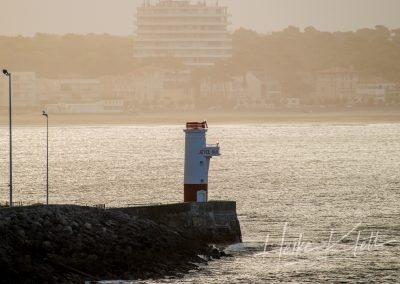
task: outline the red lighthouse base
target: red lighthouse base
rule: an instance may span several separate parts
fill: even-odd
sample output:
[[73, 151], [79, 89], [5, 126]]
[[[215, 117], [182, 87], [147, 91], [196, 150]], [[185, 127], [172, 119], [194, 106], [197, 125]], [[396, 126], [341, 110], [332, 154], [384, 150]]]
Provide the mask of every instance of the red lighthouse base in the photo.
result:
[[208, 184], [184, 184], [184, 202], [207, 202], [208, 198], [208, 191], [207, 193], [208, 188]]

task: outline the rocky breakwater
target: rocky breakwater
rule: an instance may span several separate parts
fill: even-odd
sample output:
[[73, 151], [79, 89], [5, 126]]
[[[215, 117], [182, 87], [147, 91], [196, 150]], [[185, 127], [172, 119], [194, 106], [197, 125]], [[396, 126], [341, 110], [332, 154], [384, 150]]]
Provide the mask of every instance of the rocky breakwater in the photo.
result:
[[125, 279], [141, 279], [156, 278], [168, 275], [177, 275], [197, 267], [196, 263], [202, 261], [198, 254], [207, 254], [209, 249], [206, 244], [186, 237], [172, 229], [149, 220], [128, 215], [123, 212], [77, 206], [52, 205], [46, 206], [17, 207], [0, 209], [0, 283], [79, 283], [85, 280]]

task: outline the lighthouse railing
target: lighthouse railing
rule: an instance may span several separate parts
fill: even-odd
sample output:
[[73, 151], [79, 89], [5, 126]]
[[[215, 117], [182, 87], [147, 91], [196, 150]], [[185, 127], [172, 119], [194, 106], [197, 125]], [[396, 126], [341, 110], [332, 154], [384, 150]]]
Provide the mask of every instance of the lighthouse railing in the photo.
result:
[[204, 129], [208, 128], [206, 121], [202, 121], [204, 122], [187, 122], [186, 124], [186, 128], [189, 129]]

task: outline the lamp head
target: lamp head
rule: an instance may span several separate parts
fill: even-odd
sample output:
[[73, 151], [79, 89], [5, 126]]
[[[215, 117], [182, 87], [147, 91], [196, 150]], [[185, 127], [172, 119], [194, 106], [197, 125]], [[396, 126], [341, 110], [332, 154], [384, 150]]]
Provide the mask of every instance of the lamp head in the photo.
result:
[[11, 75], [10, 74], [6, 69], [3, 69], [3, 74], [7, 76]]
[[43, 109], [42, 114], [42, 115], [47, 117], [48, 115]]

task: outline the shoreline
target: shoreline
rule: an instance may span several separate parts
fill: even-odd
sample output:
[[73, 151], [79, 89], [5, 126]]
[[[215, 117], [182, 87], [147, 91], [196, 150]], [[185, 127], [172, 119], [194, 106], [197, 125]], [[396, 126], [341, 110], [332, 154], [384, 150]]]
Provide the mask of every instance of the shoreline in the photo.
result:
[[[197, 111], [141, 112], [130, 114], [125, 113], [117, 114], [49, 114], [49, 125], [155, 125], [166, 125], [181, 124], [187, 121], [199, 121], [204, 120], [211, 121], [215, 124], [229, 124], [258, 123], [262, 124], [275, 123], [383, 123], [400, 123], [400, 109], [373, 109], [371, 110], [342, 110], [328, 111], [330, 110], [304, 111], [299, 110], [291, 111], [245, 111]], [[24, 113], [14, 112], [12, 116], [12, 122], [14, 126], [42, 126], [45, 122], [40, 112], [36, 112]], [[0, 118], [0, 127], [8, 126], [8, 116], [4, 113]]]

